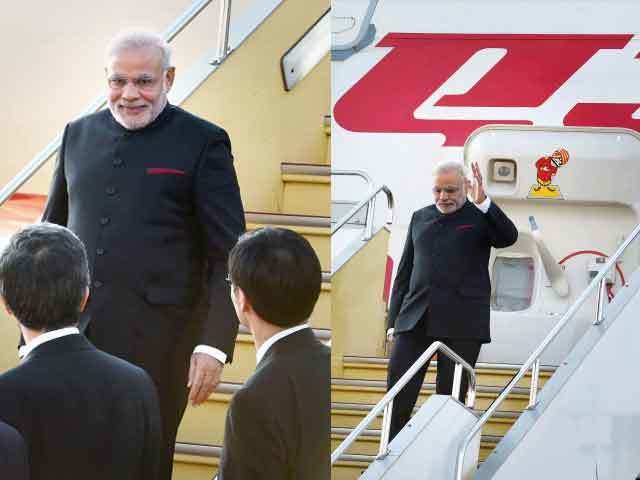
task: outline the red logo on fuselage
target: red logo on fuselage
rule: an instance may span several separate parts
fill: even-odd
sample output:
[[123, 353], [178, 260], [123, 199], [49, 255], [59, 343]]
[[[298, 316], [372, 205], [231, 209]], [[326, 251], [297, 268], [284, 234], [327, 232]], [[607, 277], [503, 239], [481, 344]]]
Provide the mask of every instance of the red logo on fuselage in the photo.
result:
[[[377, 47], [392, 47], [391, 51], [338, 100], [334, 108], [334, 119], [346, 130], [357, 132], [440, 133], [446, 135], [444, 146], [462, 146], [472, 131], [485, 124], [534, 124], [529, 120], [499, 119], [416, 118], [415, 111], [429, 98], [473, 56], [484, 49], [505, 49], [506, 54], [464, 94], [443, 95], [433, 103], [435, 107], [538, 107], [548, 99], [591, 58], [601, 49], [622, 49], [631, 39], [633, 35], [542, 35], [454, 34], [411, 34], [389, 33], [378, 43]], [[629, 128], [640, 131], [640, 120], [632, 119], [632, 114], [640, 105], [635, 103], [576, 103], [564, 117], [563, 124], [574, 126], [613, 126]]]

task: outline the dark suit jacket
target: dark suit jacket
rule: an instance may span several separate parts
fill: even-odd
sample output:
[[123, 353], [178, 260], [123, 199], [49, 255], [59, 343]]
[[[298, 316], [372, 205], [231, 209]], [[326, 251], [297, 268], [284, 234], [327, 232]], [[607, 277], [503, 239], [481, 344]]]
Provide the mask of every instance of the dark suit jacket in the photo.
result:
[[267, 352], [258, 365], [255, 372], [234, 396], [227, 414], [223, 455], [218, 480], [330, 480], [329, 460], [330, 440], [330, 353], [328, 348], [316, 340], [311, 329], [304, 329], [277, 341]]
[[149, 376], [141, 369], [96, 349], [81, 335], [76, 334], [49, 341], [35, 348], [21, 364], [0, 376], [0, 419], [16, 428], [22, 435], [27, 445], [32, 480], [58, 479], [73, 480], [152, 480], [158, 478], [158, 453], [161, 443], [161, 428], [155, 388]]
[[16, 430], [6, 423], [0, 422], [0, 478], [14, 480], [29, 480], [29, 475], [27, 453], [23, 438]]
[[80, 326], [92, 321], [88, 337], [98, 348], [145, 366], [154, 378], [187, 326], [194, 331], [186, 353], [199, 343], [214, 346], [232, 357], [238, 325], [225, 280], [228, 253], [245, 227], [243, 210], [228, 136], [224, 130], [175, 106], [168, 105], [153, 122], [142, 130], [130, 131], [118, 124], [107, 109], [75, 121], [66, 127], [55, 173], [43, 220], [67, 226], [83, 241], [87, 249], [93, 282], [91, 297]]
[[426, 334], [433, 337], [472, 340], [490, 343], [490, 298], [491, 288], [488, 267], [491, 247], [504, 248], [516, 242], [518, 234], [516, 227], [493, 201], [487, 213], [483, 213], [473, 204], [467, 201], [459, 210], [451, 214], [441, 214], [433, 204], [414, 212], [410, 224], [406, 241], [393, 288], [388, 317], [388, 328], [394, 327], [396, 333], [411, 331], [429, 308]]

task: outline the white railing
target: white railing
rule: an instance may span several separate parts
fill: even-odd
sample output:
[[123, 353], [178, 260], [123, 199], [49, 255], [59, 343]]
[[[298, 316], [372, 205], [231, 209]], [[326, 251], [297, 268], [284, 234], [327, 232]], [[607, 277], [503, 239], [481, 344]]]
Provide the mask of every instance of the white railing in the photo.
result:
[[536, 401], [535, 395], [537, 394], [540, 363], [540, 357], [553, 340], [563, 329], [579, 310], [590, 295], [597, 290], [599, 291], [598, 310], [594, 324], [598, 324], [604, 319], [604, 304], [602, 299], [603, 285], [606, 281], [606, 277], [611, 268], [615, 268], [617, 262], [626, 249], [640, 234], [640, 224], [638, 224], [629, 236], [601, 269], [589, 285], [558, 322], [525, 362], [517, 373], [492, 404], [479, 419], [460, 445], [456, 461], [456, 480], [462, 480], [463, 472], [463, 464], [467, 449], [472, 440], [492, 416], [529, 369], [533, 369], [530, 402], [529, 407], [534, 408]]
[[379, 453], [380, 457], [386, 455], [388, 448], [388, 441], [390, 422], [394, 399], [401, 390], [413, 377], [431, 358], [437, 352], [447, 356], [456, 363], [452, 396], [457, 399], [459, 395], [463, 368], [468, 376], [467, 406], [472, 409], [475, 403], [476, 379], [475, 372], [471, 366], [444, 343], [437, 341], [432, 343], [376, 405], [371, 409], [367, 415], [334, 451], [331, 456], [331, 465], [335, 464], [356, 439], [360, 436], [372, 421], [384, 410], [383, 425]]

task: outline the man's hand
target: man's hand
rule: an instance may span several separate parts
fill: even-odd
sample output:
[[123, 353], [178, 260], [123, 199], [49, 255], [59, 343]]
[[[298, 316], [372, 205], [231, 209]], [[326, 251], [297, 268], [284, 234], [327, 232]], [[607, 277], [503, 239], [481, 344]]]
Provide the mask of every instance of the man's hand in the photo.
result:
[[389, 328], [386, 333], [385, 352], [386, 353], [387, 353], [391, 352], [394, 342], [394, 328]]
[[205, 353], [193, 353], [191, 359], [187, 387], [190, 388], [189, 400], [194, 407], [204, 402], [216, 388], [220, 381], [223, 368], [223, 364], [215, 358]]
[[471, 166], [473, 175], [473, 184], [469, 179], [464, 179], [467, 186], [467, 192], [470, 193], [473, 203], [478, 205], [482, 203], [487, 198], [484, 189], [482, 176], [477, 162], [473, 162]]

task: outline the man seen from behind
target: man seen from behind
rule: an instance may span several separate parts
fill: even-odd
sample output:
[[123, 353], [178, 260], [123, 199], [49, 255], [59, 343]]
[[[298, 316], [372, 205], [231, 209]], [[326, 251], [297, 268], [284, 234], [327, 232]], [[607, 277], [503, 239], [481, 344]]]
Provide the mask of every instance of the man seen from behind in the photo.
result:
[[255, 372], [234, 396], [227, 414], [223, 454], [220, 470], [220, 480], [329, 480], [330, 402], [330, 349], [318, 341], [307, 323], [320, 293], [321, 283], [321, 269], [319, 261], [308, 241], [293, 231], [277, 228], [265, 228], [243, 235], [230, 253], [229, 272], [232, 299], [240, 322], [251, 330], [256, 349], [257, 365]]
[[22, 350], [23, 358], [20, 365], [0, 375], [0, 419], [15, 428], [23, 437], [27, 448], [32, 480], [56, 479], [75, 480], [157, 480], [159, 476], [159, 455], [162, 445], [160, 416], [155, 385], [144, 370], [95, 348], [78, 330], [78, 322], [89, 295], [89, 272], [86, 252], [80, 240], [65, 227], [44, 223], [31, 226], [15, 234], [0, 257], [0, 296], [9, 315], [16, 320], [26, 343]]

